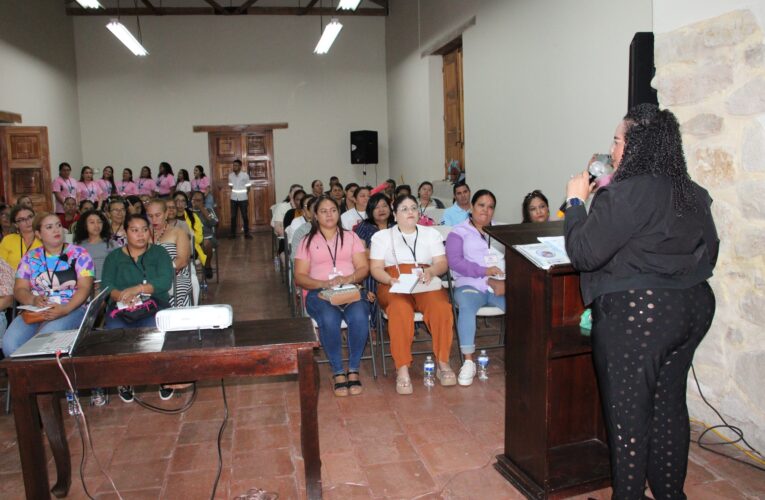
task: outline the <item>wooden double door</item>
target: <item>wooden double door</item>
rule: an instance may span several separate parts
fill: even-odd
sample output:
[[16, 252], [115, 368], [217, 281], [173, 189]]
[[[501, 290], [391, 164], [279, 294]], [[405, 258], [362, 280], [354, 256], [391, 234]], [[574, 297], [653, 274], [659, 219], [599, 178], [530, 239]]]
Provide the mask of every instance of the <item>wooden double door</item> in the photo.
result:
[[[252, 184], [249, 193], [248, 213], [250, 230], [270, 229], [270, 208], [275, 202], [274, 168], [273, 159], [273, 134], [271, 130], [257, 131], [223, 131], [208, 131], [212, 191], [217, 207], [217, 211], [220, 221], [220, 229], [227, 233], [231, 229], [230, 190], [228, 183], [228, 176], [233, 170], [234, 160], [242, 161], [242, 171], [248, 175]], [[240, 216], [237, 223], [243, 223]]]
[[0, 126], [0, 187], [2, 191], [0, 195], [6, 204], [15, 204], [18, 199], [23, 196], [30, 196], [36, 211], [50, 211], [52, 202], [50, 164], [47, 131], [47, 127], [11, 126]]

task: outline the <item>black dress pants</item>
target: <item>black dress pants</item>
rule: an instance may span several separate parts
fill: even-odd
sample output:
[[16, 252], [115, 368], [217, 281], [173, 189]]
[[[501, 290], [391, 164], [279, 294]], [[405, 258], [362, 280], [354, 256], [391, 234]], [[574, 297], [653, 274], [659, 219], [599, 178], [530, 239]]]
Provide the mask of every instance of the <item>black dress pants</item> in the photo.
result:
[[238, 226], [237, 224], [238, 220], [238, 215], [237, 211], [241, 211], [243, 222], [244, 235], [249, 235], [248, 204], [248, 200], [245, 199], [240, 201], [230, 200], [231, 224], [231, 235], [235, 237]]
[[598, 297], [593, 304], [593, 355], [601, 396], [610, 450], [613, 494], [614, 499], [642, 499], [646, 478], [656, 499], [686, 499], [683, 489], [686, 475], [690, 436], [689, 418], [686, 402], [686, 381], [695, 350], [710, 327], [715, 309], [714, 295], [708, 283], [704, 282], [688, 289], [647, 289], [610, 293]]

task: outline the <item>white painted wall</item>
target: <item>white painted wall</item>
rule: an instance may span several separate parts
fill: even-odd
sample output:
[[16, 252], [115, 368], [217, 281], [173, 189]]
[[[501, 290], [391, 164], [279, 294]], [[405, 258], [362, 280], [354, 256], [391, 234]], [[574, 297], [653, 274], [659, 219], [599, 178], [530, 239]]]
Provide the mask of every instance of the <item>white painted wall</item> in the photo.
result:
[[588, 0], [565, 2], [523, 0], [443, 1], [423, 0], [419, 3], [419, 30], [417, 1], [393, 0], [386, 34], [391, 172], [413, 182], [428, 178], [442, 178], [444, 160], [442, 87], [440, 71], [431, 70], [440, 66], [440, 56], [420, 57], [421, 52], [475, 15], [476, 23], [463, 33], [465, 95], [464, 100], [467, 180], [473, 189], [490, 187], [498, 197], [497, 220], [519, 223], [522, 197], [535, 188], [542, 189], [556, 207], [564, 195], [564, 185], [570, 174], [584, 168], [593, 152], [608, 152], [614, 128], [627, 109], [629, 45], [635, 31], [652, 31], [651, 0]]
[[[84, 161], [94, 166], [115, 165], [119, 176], [120, 168], [149, 165], [156, 170], [159, 161], [169, 161], [175, 169], [192, 167], [197, 163], [208, 165], [207, 134], [191, 132], [194, 125], [210, 125], [288, 122], [290, 128], [274, 132], [277, 199], [283, 196], [293, 182], [308, 184], [316, 177], [327, 183], [330, 175], [338, 175], [342, 181], [361, 180], [361, 169], [350, 164], [349, 131], [367, 129], [379, 131], [380, 155], [379, 180], [387, 179], [387, 116], [383, 18], [343, 18], [344, 28], [327, 56], [312, 54], [319, 35], [319, 17], [251, 16], [227, 17], [188, 17], [142, 18], [143, 39], [150, 55], [144, 58], [133, 57], [105, 28], [105, 18], [75, 18], [75, 39]], [[368, 182], [374, 182], [374, 168], [370, 168]], [[127, 19], [126, 24], [132, 30], [136, 26]]]
[[37, 126], [47, 126], [51, 169], [57, 176], [57, 165], [62, 161], [68, 161], [74, 165], [80, 164], [82, 159], [77, 95], [72, 20], [65, 15], [63, 4], [54, 6], [46, 0], [3, 0], [0, 4], [0, 66], [2, 73], [0, 80], [0, 110], [21, 113], [22, 125]]

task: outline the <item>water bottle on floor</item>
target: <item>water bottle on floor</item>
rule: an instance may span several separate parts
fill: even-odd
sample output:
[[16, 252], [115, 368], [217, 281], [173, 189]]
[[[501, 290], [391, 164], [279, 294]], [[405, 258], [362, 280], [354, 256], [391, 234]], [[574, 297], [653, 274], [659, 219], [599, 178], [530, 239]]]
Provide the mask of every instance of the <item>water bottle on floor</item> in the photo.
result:
[[107, 402], [107, 398], [105, 390], [102, 388], [92, 388], [91, 391], [90, 406], [104, 406]]
[[487, 354], [486, 350], [481, 350], [478, 359], [478, 376], [479, 380], [484, 381], [488, 380], [488, 375], [487, 371], [489, 360], [488, 354]]
[[76, 394], [71, 391], [66, 391], [66, 395], [68, 410], [69, 415], [75, 416], [80, 414], [79, 408], [76, 399]]
[[435, 363], [432, 356], [428, 355], [424, 363], [424, 377], [423, 381], [425, 386], [426, 387], [430, 388], [435, 386]]
[[275, 271], [279, 271], [280, 269], [281, 263], [280, 258], [279, 256], [275, 256], [273, 262]]

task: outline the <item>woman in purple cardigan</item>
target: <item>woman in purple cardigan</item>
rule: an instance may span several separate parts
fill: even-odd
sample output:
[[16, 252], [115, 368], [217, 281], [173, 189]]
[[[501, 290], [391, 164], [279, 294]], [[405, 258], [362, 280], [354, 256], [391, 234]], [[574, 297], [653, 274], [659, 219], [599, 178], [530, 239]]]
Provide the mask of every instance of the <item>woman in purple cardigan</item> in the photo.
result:
[[491, 191], [483, 189], [477, 191], [471, 199], [472, 209], [470, 218], [453, 227], [446, 240], [446, 252], [450, 270], [455, 281], [456, 288], [454, 296], [458, 309], [457, 326], [461, 350], [465, 359], [458, 376], [458, 383], [463, 386], [470, 386], [476, 373], [476, 367], [473, 357], [475, 350], [476, 312], [482, 307], [489, 306], [505, 309], [504, 257], [495, 249], [491, 247], [491, 237], [484, 232], [484, 228], [491, 225], [497, 200]]

